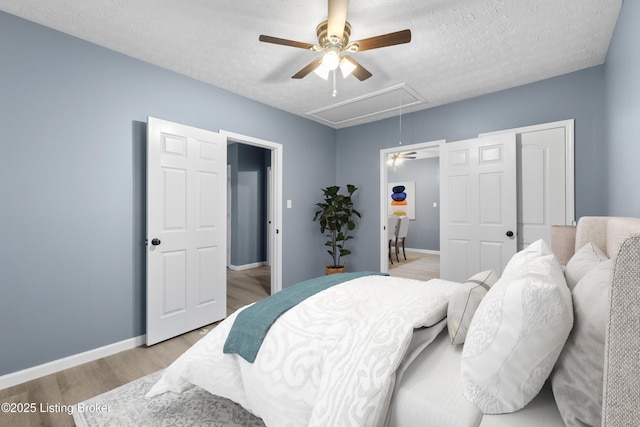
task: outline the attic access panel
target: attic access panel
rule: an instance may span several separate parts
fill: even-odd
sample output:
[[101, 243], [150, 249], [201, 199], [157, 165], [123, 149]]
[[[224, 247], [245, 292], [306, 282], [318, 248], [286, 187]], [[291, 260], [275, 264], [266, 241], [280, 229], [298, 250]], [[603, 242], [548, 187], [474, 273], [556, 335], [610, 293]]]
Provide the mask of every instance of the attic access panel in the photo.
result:
[[388, 117], [383, 115], [392, 111], [426, 102], [417, 92], [405, 84], [401, 84], [381, 91], [376, 92], [319, 109], [307, 113], [307, 115], [321, 122], [326, 123], [335, 127], [339, 127], [364, 118], [371, 118], [377, 116], [381, 118]]

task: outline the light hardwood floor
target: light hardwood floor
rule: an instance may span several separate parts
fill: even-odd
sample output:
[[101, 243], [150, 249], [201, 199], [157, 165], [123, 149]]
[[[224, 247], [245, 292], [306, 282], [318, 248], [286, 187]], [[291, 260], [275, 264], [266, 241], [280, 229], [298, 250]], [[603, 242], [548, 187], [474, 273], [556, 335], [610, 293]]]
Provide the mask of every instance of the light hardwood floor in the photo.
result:
[[403, 277], [421, 280], [428, 280], [434, 278], [438, 278], [440, 274], [440, 258], [439, 254], [411, 252], [406, 252], [407, 260], [404, 260], [402, 252], [399, 257], [400, 261], [396, 261], [395, 254], [393, 258], [393, 264], [389, 263], [389, 275], [397, 277]]
[[[49, 375], [12, 387], [0, 390], [0, 402], [36, 404], [36, 412], [17, 414], [0, 412], [0, 426], [22, 427], [41, 426], [69, 427], [74, 426], [72, 418], [68, 413], [58, 411], [48, 412], [39, 410], [43, 404], [45, 409], [53, 405], [73, 405], [159, 370], [165, 368], [217, 324], [213, 324], [157, 344], [151, 347], [139, 347]], [[228, 314], [247, 304], [260, 300], [269, 295], [270, 289], [270, 267], [260, 267], [254, 269], [239, 271], [228, 271], [228, 285], [227, 308]], [[407, 253], [408, 261], [394, 262], [389, 269], [390, 275], [426, 280], [439, 274], [439, 257], [413, 253]]]
[[[46, 411], [52, 405], [73, 405], [166, 367], [216, 325], [212, 324], [199, 330], [193, 331], [150, 347], [139, 347], [27, 382], [16, 386], [0, 390], [0, 402], [36, 404], [36, 413], [6, 413], [0, 410], [0, 426], [22, 427], [39, 426], [50, 426], [59, 427], [74, 426], [72, 418], [69, 414], [56, 410]], [[228, 285], [227, 308], [228, 314], [247, 304], [265, 298], [270, 293], [270, 267], [259, 267], [242, 271], [228, 271]], [[41, 411], [41, 404], [45, 411]]]

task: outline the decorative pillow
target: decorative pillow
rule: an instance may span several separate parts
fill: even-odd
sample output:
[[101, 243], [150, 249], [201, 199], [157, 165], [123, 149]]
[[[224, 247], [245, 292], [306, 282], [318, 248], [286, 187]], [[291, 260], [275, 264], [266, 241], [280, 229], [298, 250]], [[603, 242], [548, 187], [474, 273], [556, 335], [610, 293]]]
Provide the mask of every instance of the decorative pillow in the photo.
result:
[[608, 313], [608, 300], [612, 266], [613, 262], [609, 260], [600, 263], [589, 271], [578, 283], [572, 293], [574, 307], [575, 325], [559, 358], [551, 378], [553, 392], [559, 411], [566, 425], [601, 425], [605, 335]]
[[600, 263], [609, 259], [607, 255], [593, 243], [588, 243], [578, 250], [571, 258], [568, 262], [565, 268], [565, 275], [568, 287], [573, 290], [577, 284], [589, 271]]
[[572, 327], [573, 315], [571, 296], [558, 261], [543, 241], [537, 241], [513, 257], [508, 264], [503, 275], [482, 300], [472, 320], [462, 352], [461, 369], [464, 396], [479, 407], [484, 414], [508, 413], [521, 409], [537, 395], [552, 370]]
[[464, 283], [450, 297], [448, 306], [447, 317], [448, 330], [452, 345], [463, 344], [472, 318], [480, 302], [497, 280], [497, 276], [493, 270], [489, 270], [478, 273], [470, 278]]
[[502, 274], [501, 278], [512, 278], [521, 277], [533, 273], [543, 275], [554, 275], [558, 280], [561, 276], [561, 281], [565, 283], [564, 275], [561, 267], [555, 256], [544, 240], [539, 239], [514, 255], [509, 261]]

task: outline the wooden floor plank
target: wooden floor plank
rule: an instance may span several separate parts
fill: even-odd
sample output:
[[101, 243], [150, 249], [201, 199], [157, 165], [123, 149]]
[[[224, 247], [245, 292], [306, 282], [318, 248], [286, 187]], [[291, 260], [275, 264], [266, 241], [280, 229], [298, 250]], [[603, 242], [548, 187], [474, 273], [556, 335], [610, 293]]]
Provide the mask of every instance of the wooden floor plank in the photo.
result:
[[117, 387], [122, 384], [118, 380], [117, 375], [110, 369], [105, 357], [57, 373], [58, 384], [63, 397], [64, 403], [71, 404], [78, 403], [96, 395], [100, 394]]

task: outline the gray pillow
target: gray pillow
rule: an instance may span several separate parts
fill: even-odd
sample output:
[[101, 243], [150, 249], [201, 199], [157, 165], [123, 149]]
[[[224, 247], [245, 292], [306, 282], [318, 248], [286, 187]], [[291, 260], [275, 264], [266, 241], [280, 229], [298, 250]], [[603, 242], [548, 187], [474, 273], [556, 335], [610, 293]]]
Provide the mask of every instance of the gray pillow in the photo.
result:
[[564, 271], [564, 272], [568, 287], [573, 290], [582, 277], [590, 271], [594, 267], [600, 263], [609, 259], [607, 255], [595, 245], [592, 243], [588, 243], [578, 250], [571, 258], [567, 264]]
[[572, 293], [574, 308], [574, 327], [559, 358], [551, 378], [553, 393], [562, 418], [567, 426], [601, 425], [605, 333], [608, 313], [608, 299], [611, 271], [613, 262], [609, 259], [592, 268], [578, 283]]
[[472, 318], [482, 299], [497, 280], [497, 276], [493, 270], [488, 270], [476, 274], [470, 278], [458, 289], [451, 295], [448, 306], [447, 317], [448, 330], [451, 340], [452, 345], [463, 344]]

